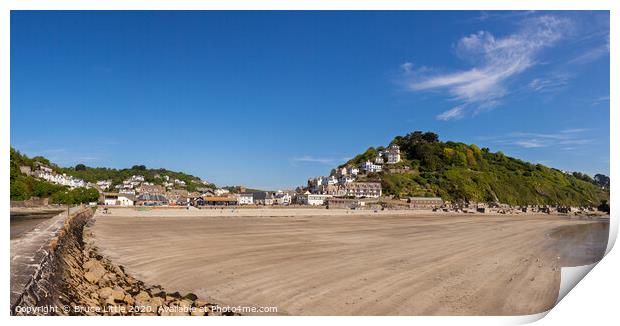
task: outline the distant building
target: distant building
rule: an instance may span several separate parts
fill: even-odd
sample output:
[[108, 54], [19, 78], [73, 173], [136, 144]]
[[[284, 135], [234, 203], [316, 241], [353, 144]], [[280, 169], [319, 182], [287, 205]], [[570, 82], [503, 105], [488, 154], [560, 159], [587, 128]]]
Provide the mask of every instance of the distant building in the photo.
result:
[[290, 205], [292, 202], [292, 197], [290, 193], [281, 191], [278, 191], [274, 196], [274, 204], [277, 205]]
[[104, 200], [104, 205], [113, 206], [132, 206], [134, 205], [136, 200], [135, 196], [131, 195], [122, 194], [116, 193], [105, 193], [103, 194]]
[[366, 161], [366, 162], [362, 164], [362, 169], [368, 173], [372, 173], [381, 172], [382, 170], [382, 166], [378, 164], [373, 163], [369, 161]]
[[230, 191], [227, 189], [226, 189], [219, 188], [214, 190], [214, 194], [217, 196], [221, 196], [225, 194], [228, 194]]
[[143, 206], [161, 206], [166, 205], [168, 204], [168, 200], [163, 194], [147, 193], [143, 193], [137, 197], [136, 205]]
[[136, 190], [123, 188], [119, 190], [120, 195], [121, 194], [130, 195], [134, 195], [137, 193], [134, 191]]
[[331, 195], [321, 194], [313, 194], [309, 192], [304, 192], [306, 193], [296, 195], [296, 203], [301, 205], [305, 205], [320, 206], [325, 204], [327, 199], [332, 197]]
[[335, 185], [338, 183], [338, 179], [334, 176], [330, 176], [328, 177], [323, 179], [323, 184], [324, 186]]
[[340, 178], [338, 180], [339, 183], [342, 184], [351, 183], [355, 181], [355, 177], [352, 175], [342, 175], [344, 176], [340, 176]]
[[97, 181], [96, 184], [100, 189], [105, 190], [109, 189], [112, 184], [112, 181], [110, 180], [99, 180], [101, 181]]
[[271, 193], [267, 192], [254, 192], [253, 195], [253, 200], [254, 204], [259, 205], [273, 205], [274, 203], [273, 195]]
[[338, 194], [341, 196], [353, 197], [358, 198], [376, 198], [381, 197], [382, 193], [382, 188], [381, 183], [375, 182], [351, 182], [343, 185], [339, 190]]
[[310, 192], [311, 192], [315, 193], [319, 191], [320, 186], [324, 184], [324, 181], [322, 181], [326, 178], [322, 176], [318, 176], [318, 177], [308, 179], [307, 186]]
[[327, 199], [332, 197], [331, 195], [315, 194], [307, 194], [306, 196], [305, 194], [304, 204], [308, 205], [317, 206], [325, 205], [325, 203]]
[[387, 159], [387, 164], [395, 164], [399, 162], [400, 162], [401, 158], [400, 154], [400, 150], [399, 146], [395, 144], [391, 144], [387, 149], [386, 151]]
[[382, 152], [378, 152], [376, 156], [375, 155], [374, 163], [377, 164], [381, 165], [385, 163], [382, 155]]
[[347, 169], [347, 173], [350, 175], [357, 176], [355, 175], [359, 174], [359, 169], [355, 167], [350, 167], [348, 168]]
[[377, 199], [355, 199], [341, 198], [333, 197], [328, 199], [327, 200], [327, 205], [329, 209], [335, 208], [350, 209], [361, 209], [372, 206], [370, 204], [376, 203]]
[[204, 205], [209, 206], [229, 206], [236, 205], [239, 203], [238, 202], [237, 198], [231, 197], [203, 197], [201, 201]]
[[235, 195], [236, 199], [237, 198], [239, 206], [240, 205], [253, 205], [254, 203], [253, 197], [253, 193], [240, 193]]
[[163, 193], [165, 192], [165, 188], [161, 185], [150, 184], [146, 184], [142, 183], [137, 189], [139, 193], [164, 194]]
[[428, 209], [437, 208], [443, 206], [444, 202], [441, 198], [437, 197], [409, 197], [408, 202], [411, 208]]

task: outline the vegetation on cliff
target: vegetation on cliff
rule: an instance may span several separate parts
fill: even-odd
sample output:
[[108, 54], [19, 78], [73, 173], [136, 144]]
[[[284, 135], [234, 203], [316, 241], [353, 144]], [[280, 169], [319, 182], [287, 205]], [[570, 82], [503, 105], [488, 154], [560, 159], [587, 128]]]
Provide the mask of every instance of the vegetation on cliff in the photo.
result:
[[25, 200], [32, 197], [49, 198], [51, 203], [70, 204], [77, 204], [98, 201], [99, 194], [96, 189], [90, 189], [82, 188], [70, 189], [65, 186], [55, 184], [20, 173], [20, 167], [27, 166], [34, 170], [38, 163], [57, 169], [58, 167], [45, 158], [40, 156], [30, 158], [11, 147], [10, 150], [10, 200]]
[[185, 182], [184, 186], [178, 184], [174, 187], [186, 189], [189, 191], [194, 191], [199, 187], [215, 189], [216, 185], [209, 183], [204, 185], [201, 179], [195, 176], [181, 172], [176, 172], [161, 168], [157, 169], [148, 168], [143, 165], [135, 165], [130, 168], [119, 169], [100, 167], [89, 167], [82, 164], [79, 164], [74, 167], [63, 168], [59, 168], [60, 172], [82, 179], [87, 182], [95, 182], [99, 180], [111, 180], [113, 185], [121, 184], [125, 180], [134, 175], [140, 175], [144, 177], [145, 181], [160, 185], [167, 181], [163, 177], [168, 176], [171, 182], [176, 179]]
[[98, 167], [94, 168], [79, 164], [74, 167], [61, 167], [51, 162], [47, 158], [40, 156], [30, 158], [11, 147], [10, 152], [10, 200], [25, 200], [32, 197], [49, 198], [51, 203], [57, 203], [74, 204], [97, 201], [99, 194], [97, 190], [82, 188], [70, 189], [65, 186], [55, 184], [21, 173], [20, 167], [30, 167], [33, 172], [39, 164], [50, 167], [56, 173], [69, 175], [86, 181], [94, 183], [100, 180], [112, 180], [112, 185], [120, 184], [133, 175], [139, 175], [144, 176], [145, 180], [156, 184], [161, 184], [166, 181], [162, 176], [168, 176], [171, 181], [175, 179], [185, 182], [185, 186], [176, 185], [193, 192], [196, 188], [202, 187], [215, 188], [213, 184], [204, 185], [199, 178], [185, 173], [172, 171], [165, 169], [149, 169], [142, 165], [138, 165], [125, 169], [115, 169]]
[[[477, 202], [498, 202], [512, 204], [550, 204], [573, 205], [596, 205], [609, 198], [609, 178], [598, 174], [594, 179], [582, 173], [569, 174], [540, 164], [534, 164], [504, 155], [502, 152], [492, 152], [487, 148], [452, 141], [442, 142], [436, 134], [417, 131], [404, 136], [398, 136], [391, 142], [400, 146], [402, 161], [394, 165], [388, 166], [387, 170], [367, 176], [360, 181], [380, 181], [386, 194], [403, 198], [409, 196], [439, 196], [446, 200]], [[373, 160], [380, 148], [370, 148], [341, 166], [358, 165], [368, 160]]]

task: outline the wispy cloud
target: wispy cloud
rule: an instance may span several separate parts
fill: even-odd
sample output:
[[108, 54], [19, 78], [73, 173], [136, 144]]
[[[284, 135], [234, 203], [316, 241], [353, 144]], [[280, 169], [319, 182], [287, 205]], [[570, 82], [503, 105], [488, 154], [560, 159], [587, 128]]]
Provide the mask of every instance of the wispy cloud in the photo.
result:
[[455, 120], [460, 119], [464, 117], [464, 111], [463, 106], [457, 106], [438, 115], [436, 119], [445, 121], [449, 120]]
[[610, 96], [608, 95], [604, 95], [606, 96], [601, 96], [596, 98], [592, 101], [591, 105], [594, 106], [598, 105], [602, 103], [608, 103], [610, 99]]
[[549, 146], [545, 142], [538, 139], [533, 139], [529, 140], [520, 140], [514, 141], [514, 144], [525, 148], [538, 148], [545, 147]]
[[[505, 84], [509, 79], [522, 73], [537, 63], [536, 57], [544, 49], [552, 46], [564, 36], [562, 32], [571, 23], [568, 19], [549, 15], [523, 19], [520, 29], [514, 33], [503, 37], [497, 37], [487, 31], [480, 31], [460, 39], [456, 46], [457, 55], [462, 59], [470, 63], [472, 67], [467, 70], [438, 74], [434, 74], [427, 69], [423, 70], [416, 70], [413, 64], [407, 63], [405, 76], [407, 88], [415, 92], [436, 90], [448, 93], [451, 99], [459, 102], [458, 109], [453, 108], [437, 116], [441, 120], [456, 114], [462, 118], [467, 112], [476, 113], [490, 109], [498, 105], [499, 101], [509, 92]], [[545, 88], [545, 81], [539, 81], [532, 86]]]
[[502, 136], [490, 137], [486, 137], [486, 138], [501, 144], [510, 145], [528, 149], [545, 148], [551, 147], [564, 149], [565, 150], [574, 150], [576, 146], [590, 144], [593, 140], [583, 135], [590, 129], [582, 128], [572, 128], [560, 130], [552, 133], [516, 132], [508, 133]]
[[572, 59], [567, 63], [571, 64], [584, 64], [592, 62], [600, 58], [609, 54], [610, 50], [609, 35], [607, 35], [607, 42], [603, 44], [588, 50]]
[[558, 74], [553, 74], [543, 77], [535, 78], [527, 85], [532, 91], [544, 93], [555, 92], [560, 90], [567, 86], [570, 79], [570, 75], [566, 73], [556, 73]]
[[300, 157], [297, 157], [290, 159], [294, 162], [317, 163], [327, 165], [333, 165], [341, 163], [346, 161], [350, 158], [327, 158], [308, 156], [304, 156]]

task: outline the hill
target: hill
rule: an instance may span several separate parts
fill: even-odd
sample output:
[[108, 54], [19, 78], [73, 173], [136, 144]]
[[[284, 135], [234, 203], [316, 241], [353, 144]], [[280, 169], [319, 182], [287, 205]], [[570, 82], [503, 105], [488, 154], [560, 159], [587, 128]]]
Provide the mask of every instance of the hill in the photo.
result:
[[[134, 175], [140, 175], [144, 177], [144, 181], [153, 183], [159, 185], [169, 182], [174, 184], [172, 188], [179, 189], [185, 189], [191, 192], [195, 191], [199, 188], [205, 188], [216, 189], [215, 185], [211, 183], [205, 183], [198, 177], [181, 172], [173, 171], [162, 168], [153, 169], [142, 165], [135, 165], [130, 168], [119, 169], [100, 167], [89, 167], [78, 163], [75, 167], [59, 168], [59, 172], [79, 178], [85, 181], [94, 183], [100, 180], [112, 180], [112, 186], [120, 184], [125, 180]], [[183, 183], [174, 183], [173, 180], [178, 180]], [[168, 177], [169, 181], [164, 178]]]
[[[596, 205], [609, 198], [609, 177], [599, 175], [594, 179], [583, 173], [570, 174], [539, 164], [534, 164], [504, 155], [502, 152], [492, 152], [487, 148], [452, 141], [442, 142], [435, 133], [417, 131], [404, 136], [396, 136], [391, 143], [400, 146], [402, 160], [379, 173], [370, 173], [357, 181], [380, 181], [386, 194], [402, 198], [410, 196], [440, 196], [445, 200], [475, 202], [498, 202], [516, 205], [528, 204]], [[358, 166], [367, 160], [373, 160], [378, 151], [382, 151], [383, 147], [371, 148], [340, 166]]]
[[[146, 181], [156, 184], [162, 184], [167, 181], [164, 177], [168, 177], [174, 188], [180, 188], [194, 191], [198, 188], [217, 188], [214, 184], [204, 182], [198, 177], [181, 172], [177, 172], [164, 169], [150, 169], [142, 165], [136, 165], [130, 168], [122, 169], [117, 169], [101, 167], [90, 167], [80, 164], [73, 167], [61, 167], [42, 156], [30, 158], [11, 147], [10, 162], [10, 174], [11, 200], [23, 200], [31, 197], [50, 198], [55, 194], [67, 192], [68, 188], [38, 179], [21, 173], [20, 167], [26, 166], [34, 170], [41, 164], [51, 168], [56, 173], [69, 175], [91, 183], [95, 183], [101, 180], [112, 180], [112, 186], [120, 184], [133, 175], [142, 175]], [[174, 183], [175, 178], [181, 182]]]
[[46, 198], [50, 198], [50, 203], [69, 204], [76, 204], [97, 201], [99, 195], [98, 190], [82, 188], [70, 189], [65, 186], [55, 184], [26, 175], [21, 173], [20, 167], [29, 167], [33, 169], [39, 164], [58, 168], [45, 158], [40, 156], [30, 158], [20, 153], [11, 147], [10, 150], [10, 200], [25, 200], [33, 197]]

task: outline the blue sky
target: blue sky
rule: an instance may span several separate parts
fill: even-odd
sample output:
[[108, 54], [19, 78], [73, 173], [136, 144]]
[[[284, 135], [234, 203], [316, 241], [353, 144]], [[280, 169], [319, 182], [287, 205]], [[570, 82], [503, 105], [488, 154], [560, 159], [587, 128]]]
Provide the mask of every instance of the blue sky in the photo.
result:
[[609, 174], [609, 12], [424, 12], [12, 12], [11, 17], [11, 145], [30, 156], [43, 155], [66, 167], [78, 164], [122, 168], [136, 164], [180, 170], [221, 185], [243, 185], [273, 189], [300, 186], [311, 176], [320, 175], [370, 146], [387, 145], [393, 137], [417, 130], [437, 132], [441, 139], [474, 143], [512, 156], [566, 170]]

